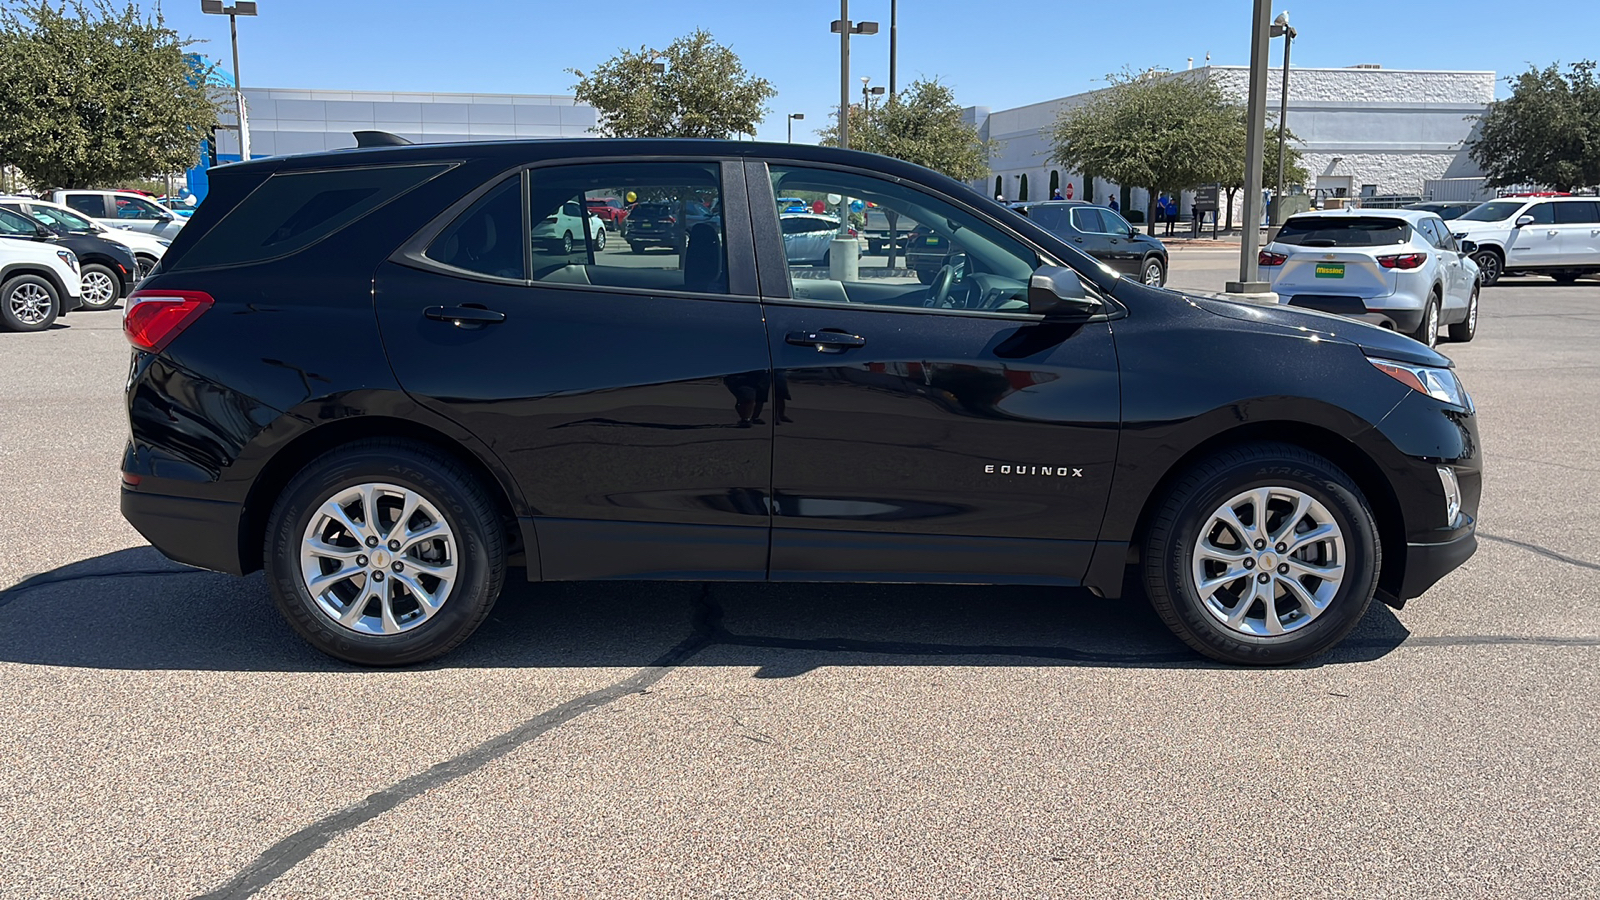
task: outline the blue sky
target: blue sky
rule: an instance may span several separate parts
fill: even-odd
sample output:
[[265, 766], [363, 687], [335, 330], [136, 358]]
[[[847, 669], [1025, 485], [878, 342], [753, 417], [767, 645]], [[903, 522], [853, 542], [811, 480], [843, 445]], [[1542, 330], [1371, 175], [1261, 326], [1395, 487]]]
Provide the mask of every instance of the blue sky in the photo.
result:
[[[826, 0], [755, 0], [748, 2], [598, 0], [437, 2], [430, 0], [260, 0], [260, 17], [240, 20], [241, 66], [249, 87], [567, 94], [574, 80], [566, 68], [587, 69], [623, 47], [660, 46], [700, 26], [737, 51], [750, 71], [771, 81], [779, 92], [758, 137], [783, 141], [786, 112], [804, 112], [794, 138], [809, 141], [838, 99], [838, 38], [827, 31], [840, 6]], [[1247, 64], [1251, 4], [1246, 0], [1154, 0], [1081, 3], [1014, 1], [899, 0], [899, 81], [936, 76], [953, 88], [960, 104], [1008, 108], [1098, 87], [1106, 74], [1126, 67], [1182, 69], [1191, 55], [1200, 66], [1208, 52], [1216, 64]], [[1287, 9], [1300, 34], [1293, 51], [1294, 65], [1339, 67], [1368, 62], [1399, 69], [1494, 70], [1500, 77], [1536, 65], [1600, 56], [1600, 4], [1592, 0], [1555, 0], [1517, 5], [1487, 0], [1281, 0], [1273, 12]], [[879, 35], [852, 39], [852, 79], [871, 75], [874, 85], [887, 83], [889, 0], [854, 0], [850, 18], [881, 22]], [[194, 48], [221, 61], [229, 58], [227, 19], [200, 14], [198, 0], [164, 3], [168, 22], [181, 33], [207, 42]], [[1274, 58], [1281, 58], [1281, 41], [1273, 41]]]

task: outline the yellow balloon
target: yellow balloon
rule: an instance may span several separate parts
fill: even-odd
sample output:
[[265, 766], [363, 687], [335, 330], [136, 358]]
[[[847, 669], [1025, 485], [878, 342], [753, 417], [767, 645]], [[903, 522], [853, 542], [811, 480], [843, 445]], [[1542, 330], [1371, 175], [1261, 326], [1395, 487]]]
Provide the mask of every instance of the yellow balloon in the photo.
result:
[[630, 203], [635, 203], [637, 200], [637, 196], [636, 192], [628, 191], [625, 196], [626, 202]]

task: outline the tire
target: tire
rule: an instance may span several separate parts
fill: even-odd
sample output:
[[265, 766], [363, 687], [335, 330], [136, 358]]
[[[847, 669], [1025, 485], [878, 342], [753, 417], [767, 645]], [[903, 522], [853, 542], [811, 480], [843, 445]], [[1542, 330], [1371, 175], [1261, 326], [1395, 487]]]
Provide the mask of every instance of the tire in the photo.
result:
[[38, 275], [22, 274], [13, 277], [0, 286], [0, 325], [7, 330], [21, 332], [37, 332], [47, 330], [61, 314], [62, 305], [58, 292], [50, 280]]
[[605, 247], [607, 239], [606, 229], [602, 228], [595, 237], [596, 237], [596, 251], [603, 251]]
[[[321, 456], [304, 468], [280, 493], [268, 519], [264, 549], [266, 577], [279, 610], [296, 632], [323, 653], [365, 666], [398, 666], [422, 662], [445, 654], [466, 640], [484, 622], [502, 589], [505, 565], [504, 531], [493, 502], [479, 481], [445, 453], [409, 441], [382, 439], [355, 442]], [[443, 522], [444, 538], [426, 538], [400, 551], [371, 533], [357, 541], [351, 530], [366, 532], [368, 502], [375, 497], [379, 532], [411, 527], [414, 535]], [[324, 590], [315, 597], [307, 578], [341, 571], [350, 574], [318, 585]], [[409, 502], [415, 496], [417, 512], [400, 524], [395, 506]], [[431, 615], [412, 588], [441, 597]], [[343, 499], [345, 526], [327, 512], [333, 499]], [[330, 551], [325, 555], [306, 549], [318, 541]], [[382, 597], [367, 593], [378, 582]], [[371, 546], [373, 556], [354, 555]]]
[[1141, 282], [1148, 286], [1160, 287], [1164, 285], [1166, 274], [1165, 267], [1158, 257], [1150, 257], [1144, 263], [1141, 272]]
[[1480, 269], [1480, 283], [1484, 286], [1491, 286], [1497, 283], [1504, 272], [1504, 262], [1499, 253], [1493, 250], [1485, 249], [1474, 254], [1473, 259]]
[[872, 240], [868, 240], [868, 255], [877, 255], [882, 251], [884, 244], [882, 241]]
[[1418, 326], [1417, 330], [1409, 336], [1431, 348], [1437, 346], [1440, 315], [1440, 304], [1438, 294], [1432, 294], [1430, 298]]
[[826, 251], [818, 262], [814, 264], [816, 267], [825, 268], [829, 268], [831, 261], [831, 249]]
[[570, 231], [564, 233], [560, 246], [562, 255], [567, 255], [571, 253], [573, 245], [573, 236]]
[[[1153, 514], [1143, 545], [1142, 578], [1155, 611], [1176, 636], [1201, 653], [1219, 661], [1248, 665], [1287, 665], [1325, 652], [1347, 636], [1365, 614], [1377, 589], [1382, 551], [1371, 509], [1352, 479], [1326, 459], [1297, 446], [1263, 442], [1226, 450], [1193, 466], [1177, 480]], [[1286, 540], [1268, 544], [1256, 551], [1253, 537], [1259, 496], [1267, 496], [1265, 526], [1279, 538], [1287, 537], [1286, 527], [1303, 534], [1333, 526], [1331, 533], [1296, 552]], [[1208, 549], [1225, 554], [1244, 539], [1245, 561], [1235, 565], [1206, 556]], [[1225, 508], [1242, 525], [1248, 517], [1250, 527], [1240, 530], [1222, 522]], [[1311, 573], [1317, 565], [1338, 577], [1321, 579]], [[1305, 511], [1300, 519], [1286, 525], [1294, 507]], [[1286, 585], [1290, 580], [1299, 585], [1309, 604]], [[1271, 590], [1271, 601], [1255, 594], [1258, 589]], [[1208, 577], [1209, 594], [1202, 594], [1201, 578]], [[1259, 585], [1264, 574], [1270, 587]]]
[[630, 248], [632, 253], [637, 254], [642, 254], [644, 251], [644, 245], [634, 242], [630, 242]]
[[80, 274], [82, 281], [81, 303], [84, 309], [95, 311], [110, 309], [121, 299], [122, 285], [120, 277], [107, 266], [96, 262], [82, 265]]
[[136, 276], [136, 280], [142, 280], [149, 275], [150, 271], [154, 269], [158, 262], [156, 258], [143, 255], [137, 255], [135, 259], [138, 269]]
[[1475, 336], [1479, 313], [1479, 299], [1480, 289], [1475, 285], [1469, 299], [1466, 317], [1459, 323], [1448, 326], [1447, 332], [1449, 340], [1453, 342], [1464, 343], [1472, 341]]
[[1562, 272], [1552, 273], [1551, 276], [1558, 284], [1572, 284], [1577, 281], [1581, 273], [1568, 271]]

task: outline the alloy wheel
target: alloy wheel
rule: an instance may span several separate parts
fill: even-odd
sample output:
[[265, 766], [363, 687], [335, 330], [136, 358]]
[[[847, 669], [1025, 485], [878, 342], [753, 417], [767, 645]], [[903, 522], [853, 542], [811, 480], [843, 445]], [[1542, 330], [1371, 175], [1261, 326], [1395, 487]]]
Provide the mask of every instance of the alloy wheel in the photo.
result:
[[1435, 301], [1430, 301], [1429, 305], [1425, 314], [1425, 344], [1431, 348], [1437, 346], [1439, 322], [1439, 304]]
[[24, 283], [14, 287], [7, 299], [11, 312], [18, 321], [27, 326], [39, 325], [49, 317], [53, 302], [48, 292], [40, 284]]
[[1258, 487], [1237, 495], [1214, 511], [1201, 529], [1191, 556], [1191, 574], [1204, 609], [1227, 629], [1253, 637], [1275, 637], [1294, 633], [1314, 621], [1334, 600], [1343, 581], [1346, 558], [1344, 533], [1328, 509], [1308, 494], [1287, 486]]
[[315, 510], [304, 533], [300, 553], [300, 578], [319, 610], [336, 625], [364, 635], [392, 635], [409, 631], [428, 621], [445, 604], [457, 582], [458, 543], [452, 529], [434, 505], [415, 491], [387, 483], [365, 483], [341, 489]]
[[103, 309], [113, 304], [117, 298], [116, 286], [111, 276], [103, 271], [96, 269], [85, 272], [82, 277], [82, 300], [86, 306], [96, 309]]
[[1162, 269], [1159, 263], [1155, 261], [1150, 261], [1146, 266], [1144, 272], [1143, 283], [1148, 286], [1153, 286], [1160, 287], [1162, 284]]
[[1496, 283], [1501, 275], [1502, 266], [1499, 256], [1492, 252], [1484, 251], [1474, 256], [1474, 260], [1479, 265], [1481, 282], [1484, 285], [1492, 285]]

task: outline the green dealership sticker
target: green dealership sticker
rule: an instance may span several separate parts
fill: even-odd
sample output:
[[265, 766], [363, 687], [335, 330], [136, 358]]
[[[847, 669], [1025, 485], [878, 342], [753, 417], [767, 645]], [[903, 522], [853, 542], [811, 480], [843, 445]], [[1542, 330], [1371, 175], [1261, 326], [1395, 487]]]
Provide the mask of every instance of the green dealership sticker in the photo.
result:
[[1318, 263], [1315, 268], [1315, 278], [1343, 278], [1345, 274], [1345, 263]]

